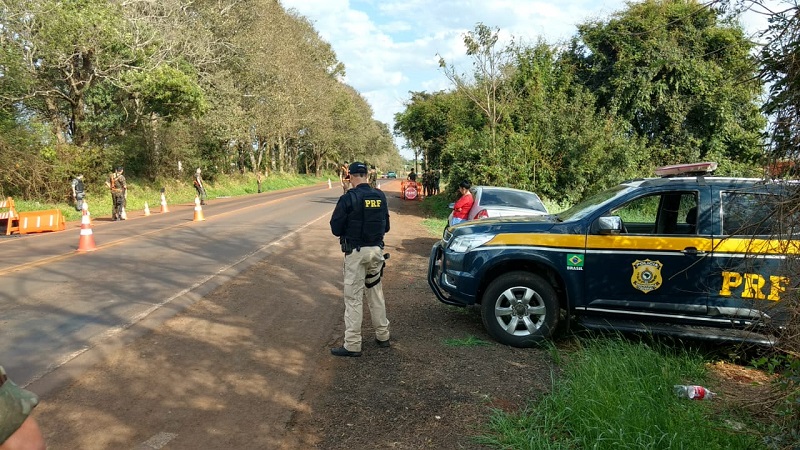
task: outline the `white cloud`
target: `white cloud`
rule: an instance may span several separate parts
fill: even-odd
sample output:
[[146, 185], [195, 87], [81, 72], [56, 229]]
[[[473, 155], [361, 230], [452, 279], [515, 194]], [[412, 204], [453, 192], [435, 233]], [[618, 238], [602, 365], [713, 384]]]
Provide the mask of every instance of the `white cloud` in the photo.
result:
[[[388, 123], [392, 128], [394, 114], [403, 110], [410, 91], [436, 91], [452, 87], [438, 66], [438, 53], [462, 72], [470, 69], [463, 44], [463, 34], [472, 30], [478, 22], [500, 29], [502, 38], [507, 41], [512, 36], [524, 42], [534, 42], [540, 37], [551, 43], [567, 40], [575, 33], [577, 24], [590, 19], [605, 18], [624, 7], [624, 0], [324, 0], [280, 0], [285, 7], [294, 9], [311, 20], [322, 37], [331, 44], [339, 59], [345, 64], [347, 75], [345, 81], [359, 91], [370, 103], [378, 120]], [[751, 14], [742, 21], [747, 29], [763, 28], [766, 22], [763, 16]], [[770, 0], [770, 5], [780, 0]]]

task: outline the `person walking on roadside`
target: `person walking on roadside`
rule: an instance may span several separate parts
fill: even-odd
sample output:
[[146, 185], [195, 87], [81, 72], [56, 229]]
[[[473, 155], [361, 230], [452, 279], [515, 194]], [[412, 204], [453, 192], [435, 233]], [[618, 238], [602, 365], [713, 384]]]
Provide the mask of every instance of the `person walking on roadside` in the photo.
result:
[[8, 378], [3, 368], [0, 365], [0, 450], [44, 450], [46, 446], [44, 438], [38, 424], [34, 418], [30, 416], [33, 409], [38, 403], [38, 397], [32, 392], [22, 389]]
[[455, 202], [454, 206], [453, 217], [451, 225], [454, 225], [466, 221], [468, 218], [468, 214], [474, 203], [474, 199], [470, 190], [471, 184], [468, 180], [464, 180], [459, 185], [458, 191], [462, 196]]
[[376, 166], [370, 166], [368, 176], [368, 181], [369, 185], [373, 188], [377, 188], [377, 171], [375, 167]]
[[81, 211], [82, 209], [85, 196], [85, 186], [83, 181], [84, 177], [83, 174], [78, 174], [71, 182], [72, 197], [75, 207], [76, 211]]
[[125, 206], [125, 202], [127, 190], [126, 180], [123, 174], [124, 170], [122, 166], [118, 166], [112, 174], [108, 183], [110, 187], [112, 196], [112, 221], [125, 220], [122, 214], [123, 209]]
[[[200, 205], [205, 205], [206, 193], [203, 180], [202, 181], [201, 169], [197, 167], [194, 177], [193, 183], [195, 188], [197, 192], [197, 195], [200, 200]], [[260, 178], [259, 180], [259, 193], [260, 191]]]
[[341, 184], [343, 189], [343, 193], [346, 193], [349, 188], [350, 190], [351, 184], [350, 175], [348, 163], [345, 161], [342, 165], [339, 170], [339, 176]]
[[375, 332], [377, 345], [382, 348], [390, 347], [389, 321], [386, 315], [386, 309], [381, 280], [387, 256], [383, 252], [384, 245], [383, 238], [390, 228], [388, 207], [385, 195], [381, 190], [371, 188], [368, 182], [368, 169], [364, 163], [354, 162], [348, 168], [354, 188], [347, 191], [340, 197], [330, 220], [331, 233], [339, 238], [344, 257], [344, 273], [345, 333], [342, 347], [330, 349], [334, 356], [359, 357], [362, 353], [362, 341], [363, 299], [366, 298]]

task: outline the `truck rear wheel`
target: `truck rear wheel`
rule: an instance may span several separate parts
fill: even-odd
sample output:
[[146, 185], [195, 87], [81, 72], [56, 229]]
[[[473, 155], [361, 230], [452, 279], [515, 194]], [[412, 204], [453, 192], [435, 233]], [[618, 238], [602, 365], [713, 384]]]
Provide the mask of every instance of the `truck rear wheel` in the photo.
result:
[[556, 294], [551, 284], [539, 275], [522, 271], [515, 271], [503, 275], [492, 281], [482, 299], [481, 309], [484, 326], [493, 338], [504, 344], [516, 347], [532, 347], [551, 337], [559, 321], [559, 306]]

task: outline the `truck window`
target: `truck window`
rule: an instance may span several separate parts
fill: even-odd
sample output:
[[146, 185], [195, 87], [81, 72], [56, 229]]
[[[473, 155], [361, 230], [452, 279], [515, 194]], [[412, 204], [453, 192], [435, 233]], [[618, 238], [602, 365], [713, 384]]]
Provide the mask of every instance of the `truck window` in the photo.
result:
[[781, 226], [781, 206], [779, 196], [774, 195], [739, 192], [723, 192], [721, 197], [722, 203], [722, 235], [739, 236], [762, 236], [779, 235], [786, 232]]
[[623, 222], [625, 232], [633, 234], [649, 234], [662, 235], [685, 234], [696, 234], [697, 193], [692, 192], [670, 192], [641, 197], [633, 200], [612, 211], [611, 215], [619, 215]]

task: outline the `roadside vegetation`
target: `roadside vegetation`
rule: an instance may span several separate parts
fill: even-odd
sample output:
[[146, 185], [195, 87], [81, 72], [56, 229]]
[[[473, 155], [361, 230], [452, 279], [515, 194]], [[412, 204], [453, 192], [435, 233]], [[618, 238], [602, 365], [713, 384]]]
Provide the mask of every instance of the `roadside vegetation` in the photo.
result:
[[[162, 182], [152, 182], [140, 179], [128, 179], [128, 191], [126, 212], [129, 216], [142, 213], [146, 203], [152, 213], [160, 209], [161, 189], [165, 190], [167, 205], [193, 203], [196, 195], [191, 176], [184, 180], [166, 180]], [[219, 175], [212, 181], [206, 181], [206, 189], [208, 200], [218, 198], [259, 193], [258, 179], [250, 173], [242, 175]], [[273, 191], [328, 182], [326, 177], [283, 174], [261, 179], [261, 192]], [[111, 216], [112, 207], [109, 188], [102, 184], [88, 186], [86, 200], [89, 206], [89, 212], [93, 218]], [[18, 211], [32, 211], [46, 209], [59, 209], [67, 221], [80, 220], [81, 212], [75, 210], [74, 205], [64, 202], [45, 203], [37, 201], [22, 200], [15, 201]]]
[[713, 392], [705, 355], [679, 344], [672, 345], [624, 340], [620, 338], [599, 337], [578, 340], [576, 348], [563, 357], [564, 372], [553, 380], [552, 392], [532, 402], [526, 410], [517, 412], [495, 411], [486, 434], [478, 441], [499, 448], [530, 449], [568, 449], [587, 448], [606, 449], [629, 448], [698, 449], [734, 449], [749, 450], [768, 447], [770, 423], [760, 423], [741, 409], [733, 407], [722, 398], [718, 397], [710, 401], [691, 400], [678, 397], [673, 390], [674, 385], [696, 384], [706, 386]]
[[178, 0], [118, 2], [103, 0], [22, 0], [2, 3], [0, 27], [0, 196], [49, 204], [66, 202], [71, 178], [82, 173], [88, 186], [101, 185], [113, 167], [124, 165], [126, 177], [135, 183], [160, 185], [165, 180], [188, 178], [198, 166], [210, 182], [218, 175], [260, 174], [264, 180], [280, 174], [321, 176], [337, 169], [344, 161], [362, 160], [384, 172], [403, 165], [388, 125], [375, 120], [372, 108], [361, 94], [344, 82], [345, 68], [328, 42], [323, 40], [308, 19], [272, 0], [189, 2]]

